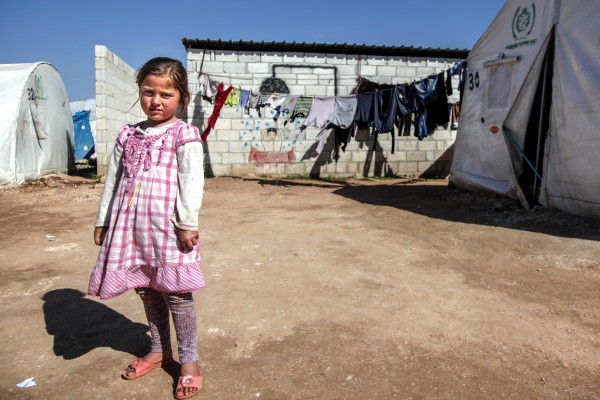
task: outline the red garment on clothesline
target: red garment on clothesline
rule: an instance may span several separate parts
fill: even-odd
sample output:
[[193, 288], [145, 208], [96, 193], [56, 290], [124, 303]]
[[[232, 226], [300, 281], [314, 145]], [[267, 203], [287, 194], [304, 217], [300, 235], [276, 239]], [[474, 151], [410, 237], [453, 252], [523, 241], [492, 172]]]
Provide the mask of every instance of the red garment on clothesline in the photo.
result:
[[229, 86], [227, 89], [223, 90], [223, 83], [221, 82], [218, 86], [218, 91], [215, 97], [214, 104], [214, 108], [212, 113], [208, 120], [207, 125], [201, 136], [202, 141], [205, 142], [207, 137], [212, 129], [213, 129], [220, 115], [220, 111], [228, 96], [230, 92], [233, 88], [233, 86]]

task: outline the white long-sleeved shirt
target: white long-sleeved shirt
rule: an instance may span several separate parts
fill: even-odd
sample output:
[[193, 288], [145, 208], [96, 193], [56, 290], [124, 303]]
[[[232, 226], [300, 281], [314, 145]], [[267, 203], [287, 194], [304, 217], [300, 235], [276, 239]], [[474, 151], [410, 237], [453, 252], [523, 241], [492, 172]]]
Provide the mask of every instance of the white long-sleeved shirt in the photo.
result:
[[[175, 214], [171, 218], [175, 226], [183, 230], [198, 230], [198, 214], [202, 203], [204, 183], [204, 153], [202, 143], [198, 142], [189, 142], [177, 148], [176, 155], [178, 162], [178, 188]], [[104, 227], [109, 225], [110, 217], [114, 198], [113, 194], [118, 187], [123, 172], [122, 155], [123, 149], [115, 145], [109, 165], [104, 188], [101, 197], [95, 227]], [[137, 129], [145, 135], [154, 135], [161, 134], [173, 124], [169, 124], [159, 127], [144, 130]]]

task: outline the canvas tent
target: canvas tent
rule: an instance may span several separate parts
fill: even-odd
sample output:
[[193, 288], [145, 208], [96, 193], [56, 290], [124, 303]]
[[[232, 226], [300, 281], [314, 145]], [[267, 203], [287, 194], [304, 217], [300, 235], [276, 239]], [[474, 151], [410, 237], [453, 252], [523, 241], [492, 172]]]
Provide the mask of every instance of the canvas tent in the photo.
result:
[[450, 181], [463, 189], [488, 191], [520, 199], [525, 207], [538, 203], [577, 215], [600, 217], [600, 31], [600, 2], [584, 0], [548, 0], [542, 1], [508, 0], [487, 30], [470, 51], [467, 61], [467, 72], [461, 108], [460, 122], [454, 149]]
[[28, 179], [34, 179], [48, 173], [57, 172], [65, 172], [73, 166], [73, 125], [68, 97], [62, 80], [56, 69], [47, 62], [21, 64], [8, 64], [0, 65], [0, 184], [19, 184]]

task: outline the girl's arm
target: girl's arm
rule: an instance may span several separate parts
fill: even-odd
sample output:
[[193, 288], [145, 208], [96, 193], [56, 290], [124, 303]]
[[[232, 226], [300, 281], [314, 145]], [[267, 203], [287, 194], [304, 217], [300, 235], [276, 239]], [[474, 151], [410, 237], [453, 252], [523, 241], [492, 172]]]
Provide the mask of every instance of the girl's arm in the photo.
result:
[[119, 145], [115, 144], [109, 164], [105, 182], [101, 197], [95, 225], [95, 227], [108, 227], [109, 224], [111, 211], [114, 200], [114, 192], [118, 187], [122, 173], [122, 163], [121, 158], [123, 149]]
[[94, 241], [96, 245], [101, 246], [104, 240], [108, 227], [95, 227], [94, 232]]
[[198, 228], [198, 214], [202, 203], [204, 183], [204, 153], [202, 143], [198, 141], [194, 141], [183, 144], [177, 148], [178, 168], [178, 189], [175, 215], [171, 218], [176, 227], [183, 231], [191, 231], [194, 238], [197, 234]]
[[181, 246], [183, 250], [192, 250], [194, 246], [198, 243], [199, 239], [199, 234], [197, 230], [178, 230], [178, 238]]

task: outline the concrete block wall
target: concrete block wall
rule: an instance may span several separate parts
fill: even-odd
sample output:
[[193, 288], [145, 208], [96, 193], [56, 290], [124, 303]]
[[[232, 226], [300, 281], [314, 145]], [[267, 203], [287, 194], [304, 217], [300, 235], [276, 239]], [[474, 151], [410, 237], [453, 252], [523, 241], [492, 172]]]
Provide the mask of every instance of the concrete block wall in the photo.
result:
[[143, 119], [143, 114], [138, 102], [138, 89], [134, 79], [136, 71], [113, 53], [107, 47], [100, 45], [95, 45], [96, 109], [96, 141], [95, 145], [97, 157], [97, 175], [106, 175], [110, 156], [119, 130], [126, 123], [131, 123]]
[[[210, 134], [205, 145], [205, 164], [207, 176], [287, 175], [338, 176], [446, 176], [449, 172], [456, 132], [446, 129], [439, 129], [422, 141], [413, 136], [395, 137], [395, 151], [392, 155], [392, 133], [379, 134], [376, 144], [370, 130], [358, 130], [344, 151], [335, 148], [334, 136], [330, 132], [322, 154], [316, 154], [318, 129], [310, 127], [298, 135], [302, 120], [286, 122], [281, 118], [274, 120], [275, 111], [264, 107], [260, 116], [256, 110], [251, 110], [249, 114], [239, 107], [224, 106], [214, 130]], [[201, 50], [191, 50], [187, 53], [187, 66], [192, 97], [185, 119], [202, 130], [213, 109], [213, 105], [202, 99], [199, 93], [199, 67], [214, 80], [257, 92], [265, 79], [272, 77], [275, 65], [275, 76], [285, 81], [292, 94], [313, 96], [320, 95], [345, 95], [350, 93], [359, 75], [378, 83], [400, 84], [415, 81], [445, 70], [459, 60], [331, 54], [217, 51], [207, 50], [205, 55]], [[105, 175], [117, 132], [125, 124], [145, 119], [138, 102], [138, 91], [135, 82], [135, 70], [104, 46], [95, 46], [97, 133], [96, 137], [97, 169], [99, 175]], [[268, 163], [261, 165], [248, 161], [252, 147], [256, 151], [272, 153], [293, 153], [295, 160], [287, 163]], [[269, 128], [277, 128], [277, 134], [270, 133]], [[456, 89], [454, 101], [459, 93]]]
[[[205, 146], [208, 175], [221, 176], [254, 175], [369, 176], [446, 176], [449, 172], [452, 156], [452, 148], [457, 131], [441, 128], [420, 142], [415, 136], [395, 136], [395, 151], [392, 155], [392, 133], [379, 134], [376, 145], [370, 130], [358, 130], [355, 137], [351, 139], [344, 152], [336, 151], [334, 135], [330, 132], [323, 152], [319, 155], [316, 151], [318, 129], [309, 126], [296, 140], [302, 120], [285, 123], [283, 119], [274, 120], [275, 111], [264, 107], [260, 116], [256, 110], [251, 110], [249, 114], [239, 107], [223, 106], [220, 117]], [[213, 105], [200, 97], [200, 68], [214, 80], [223, 82], [225, 87], [232, 85], [257, 92], [264, 80], [273, 76], [284, 80], [292, 94], [312, 96], [349, 94], [356, 84], [357, 75], [378, 83], [399, 84], [412, 82], [446, 70], [458, 60], [376, 56], [365, 56], [333, 54], [247, 52], [237, 51], [188, 49], [187, 64], [192, 101], [188, 110], [189, 121], [202, 128], [212, 112]], [[258, 165], [248, 161], [251, 148], [264, 152], [294, 152], [295, 162]], [[277, 135], [267, 131], [271, 128], [277, 128]], [[458, 93], [456, 89], [452, 101], [457, 100]]]

